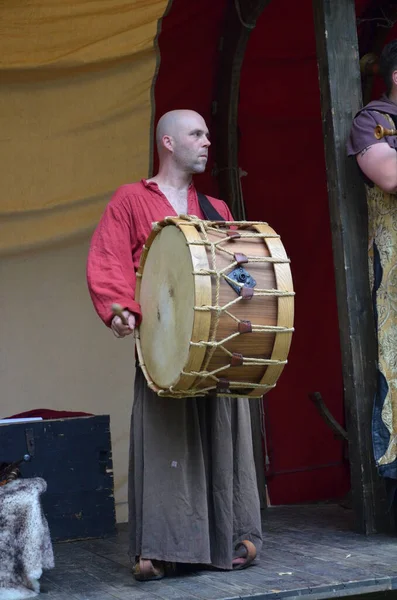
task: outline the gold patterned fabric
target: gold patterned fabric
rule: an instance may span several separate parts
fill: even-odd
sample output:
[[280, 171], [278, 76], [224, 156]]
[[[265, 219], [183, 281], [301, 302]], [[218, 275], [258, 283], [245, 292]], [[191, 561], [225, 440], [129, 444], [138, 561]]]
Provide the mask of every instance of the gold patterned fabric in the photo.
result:
[[373, 439], [376, 462], [382, 475], [397, 478], [397, 287], [397, 195], [383, 192], [378, 186], [366, 187], [367, 193], [369, 228], [369, 268], [371, 288], [373, 295], [378, 344], [378, 383], [373, 416]]

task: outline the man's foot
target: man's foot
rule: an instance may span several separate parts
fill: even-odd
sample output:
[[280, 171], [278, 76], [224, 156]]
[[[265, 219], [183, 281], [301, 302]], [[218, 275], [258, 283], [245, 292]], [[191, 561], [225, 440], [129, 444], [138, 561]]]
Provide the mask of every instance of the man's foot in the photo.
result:
[[133, 568], [133, 572], [134, 578], [138, 581], [145, 581], [158, 580], [162, 579], [165, 575], [165, 567], [163, 562], [161, 561], [146, 559], [139, 558], [135, 564]]
[[251, 565], [254, 560], [255, 560], [256, 556], [256, 548], [254, 544], [248, 540], [244, 540], [235, 546], [235, 550], [237, 550], [241, 547], [244, 547], [246, 551], [246, 555], [242, 557], [235, 558], [232, 562], [232, 566], [233, 570], [239, 570], [244, 569]]

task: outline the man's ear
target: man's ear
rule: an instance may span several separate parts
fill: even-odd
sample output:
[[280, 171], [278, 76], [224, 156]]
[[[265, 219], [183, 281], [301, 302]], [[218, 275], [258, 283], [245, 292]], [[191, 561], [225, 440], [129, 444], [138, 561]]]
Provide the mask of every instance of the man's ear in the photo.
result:
[[394, 72], [393, 70], [392, 76], [392, 80], [394, 85], [397, 86], [397, 70], [395, 70]]
[[163, 144], [164, 146], [167, 150], [172, 152], [173, 150], [173, 139], [172, 137], [168, 135], [164, 135], [162, 139]]

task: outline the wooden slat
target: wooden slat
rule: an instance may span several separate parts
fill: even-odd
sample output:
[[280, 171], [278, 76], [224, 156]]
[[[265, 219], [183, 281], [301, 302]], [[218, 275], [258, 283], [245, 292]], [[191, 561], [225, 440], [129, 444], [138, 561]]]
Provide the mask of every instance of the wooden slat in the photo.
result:
[[377, 475], [374, 465], [371, 435], [371, 424], [376, 375], [376, 345], [374, 325], [368, 278], [367, 253], [367, 212], [364, 186], [360, 179], [355, 161], [346, 157], [346, 143], [353, 117], [362, 105], [354, 0], [313, 0], [325, 152], [336, 283], [343, 370], [353, 500], [357, 530], [367, 534], [375, 532], [392, 530], [393, 525], [388, 516], [383, 483]]

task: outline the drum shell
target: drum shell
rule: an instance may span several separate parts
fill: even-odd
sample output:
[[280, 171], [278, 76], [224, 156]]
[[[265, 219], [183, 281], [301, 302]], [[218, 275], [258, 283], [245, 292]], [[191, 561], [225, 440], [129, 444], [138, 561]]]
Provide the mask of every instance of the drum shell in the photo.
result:
[[[242, 395], [254, 397], [261, 396], [275, 385], [284, 367], [289, 351], [293, 329], [294, 307], [292, 276], [288, 259], [280, 239], [274, 230], [265, 223], [231, 222], [226, 228], [196, 219], [180, 219], [170, 218], [157, 225], [157, 229], [150, 236], [143, 254], [138, 275], [137, 298], [139, 302], [140, 280], [145, 274], [145, 262], [153, 239], [163, 227], [177, 227], [186, 238], [186, 251], [190, 253], [194, 279], [194, 318], [188, 360], [181, 367], [180, 376], [171, 388], [166, 389], [152, 380], [150, 374], [145, 371], [145, 363], [138, 331], [137, 342], [139, 358], [150, 387], [161, 395], [178, 396], [200, 395], [218, 389], [221, 380], [222, 395]], [[243, 299], [233, 288], [223, 276], [237, 266], [235, 258], [243, 261], [245, 256], [249, 258], [248, 263], [240, 265], [256, 280], [254, 295], [249, 299]], [[234, 383], [232, 388], [224, 390], [227, 381]]]

